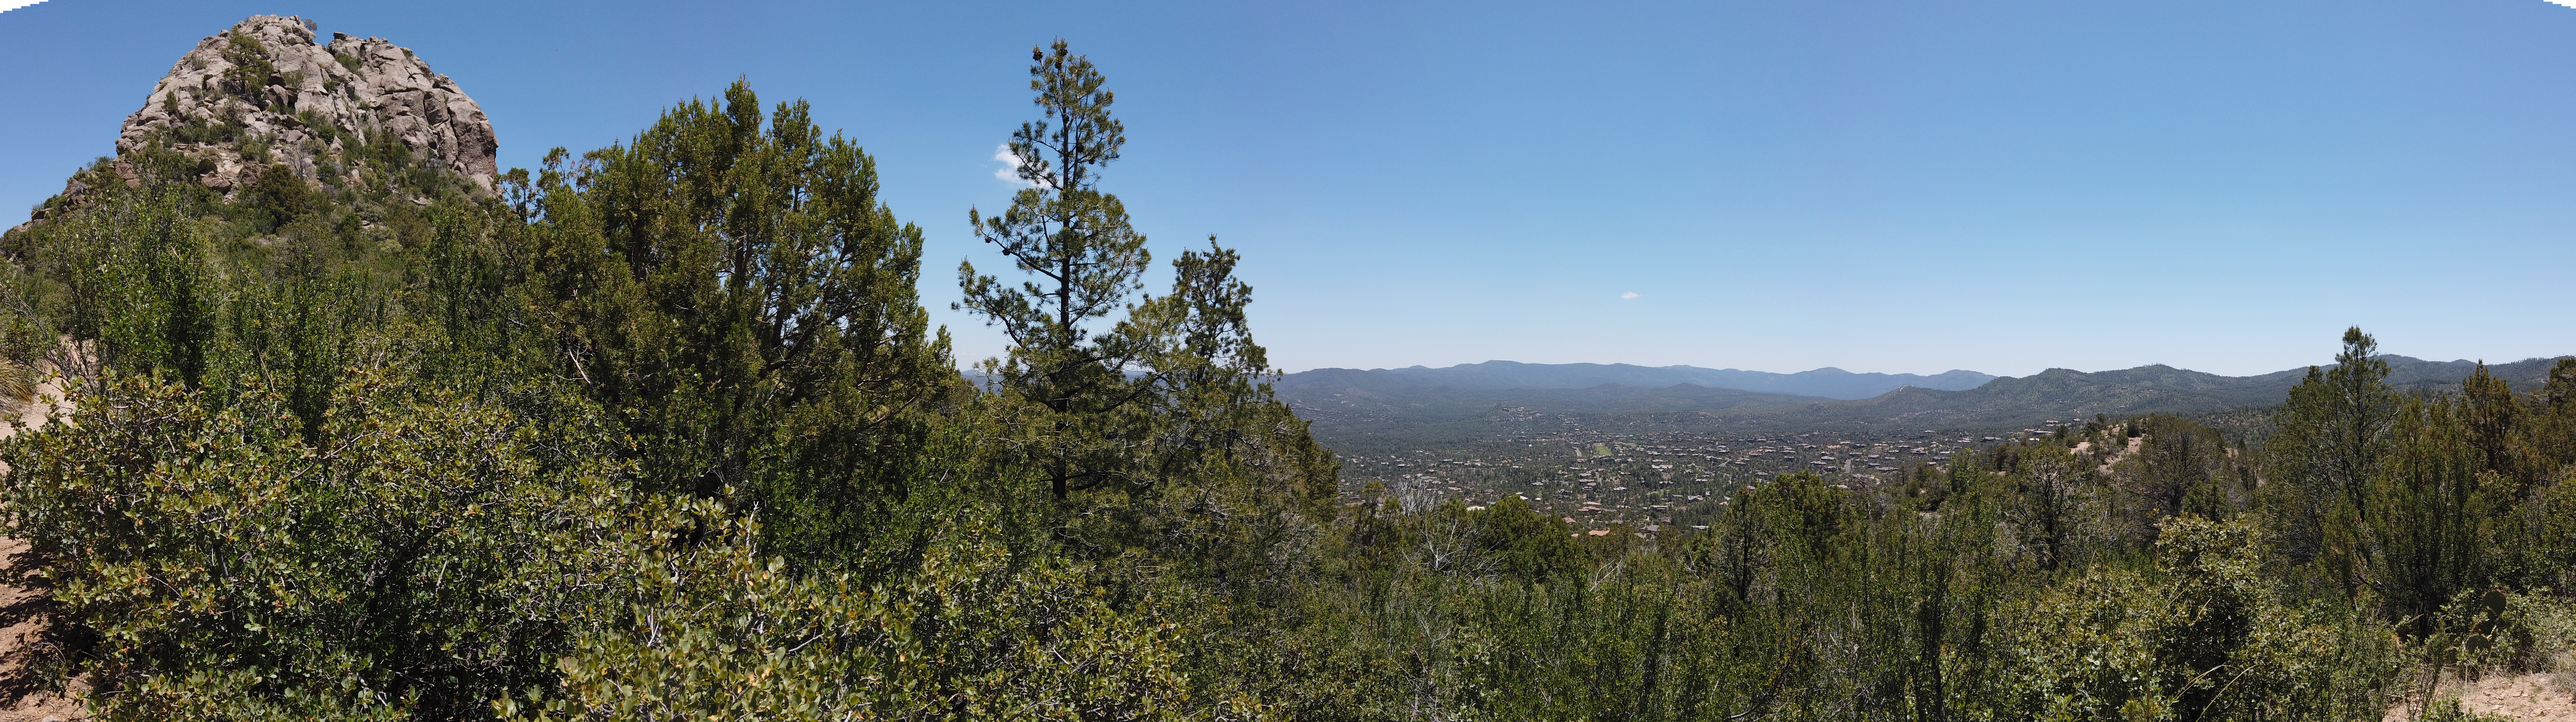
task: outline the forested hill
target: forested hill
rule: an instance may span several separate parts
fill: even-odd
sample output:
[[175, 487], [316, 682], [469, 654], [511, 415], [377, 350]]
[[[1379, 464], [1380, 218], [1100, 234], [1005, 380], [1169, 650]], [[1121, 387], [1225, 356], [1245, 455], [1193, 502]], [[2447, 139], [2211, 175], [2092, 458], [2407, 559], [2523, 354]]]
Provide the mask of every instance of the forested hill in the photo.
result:
[[1732, 369], [1709, 369], [1683, 365], [1651, 367], [1623, 364], [1531, 364], [1503, 360], [1438, 368], [1416, 367], [1370, 370], [1326, 368], [1291, 374], [1282, 380], [1281, 388], [1303, 385], [1333, 385], [1382, 388], [1443, 387], [1462, 389], [1578, 389], [1610, 384], [1632, 387], [1657, 388], [1686, 384], [1709, 389], [1725, 389], [1837, 399], [1865, 399], [1905, 386], [1952, 390], [1972, 389], [1997, 377], [1973, 371], [1953, 370], [1934, 375], [1855, 373], [1829, 367], [1788, 374]]
[[[1721, 414], [1784, 425], [1847, 423], [1889, 423], [1930, 428], [1980, 429], [2027, 426], [2055, 419], [2079, 419], [2102, 415], [2121, 417], [2158, 413], [2192, 415], [2275, 406], [2307, 375], [2304, 368], [2246, 377], [2231, 377], [2158, 365], [2091, 373], [2056, 368], [2026, 377], [2003, 377], [1971, 390], [1899, 389], [1871, 399], [1755, 409], [1738, 407]], [[2380, 357], [2391, 366], [2390, 385], [2407, 390], [2455, 389], [2478, 365], [2472, 361], [2433, 362], [2393, 355]], [[2554, 359], [2532, 359], [2491, 366], [2490, 371], [2521, 391], [2543, 385]]]
[[[1685, 372], [1627, 365], [1544, 365], [1490, 362], [1439, 369], [1350, 370], [1322, 369], [1286, 375], [1277, 384], [1278, 394], [1317, 422], [1324, 437], [1346, 437], [1352, 433], [1402, 433], [1409, 424], [1448, 424], [1513, 408], [1564, 414], [1664, 414], [1693, 411], [1699, 423], [1715, 421], [1750, 429], [1773, 430], [1880, 425], [1967, 430], [2007, 429], [2103, 415], [2118, 417], [2156, 413], [2191, 415], [2274, 406], [2308, 373], [2305, 367], [2240, 378], [2157, 365], [2097, 372], [2052, 369], [2026, 377], [1995, 377], [1974, 387], [1951, 390], [1912, 384], [1860, 399], [1836, 399], [1824, 394], [1761, 393], [1687, 381], [1656, 385], [1657, 372]], [[2387, 354], [2391, 386], [2411, 391], [2454, 387], [2477, 367], [2474, 361], [2437, 362]], [[2553, 359], [2531, 359], [2491, 366], [2491, 372], [2521, 391], [2544, 384]], [[1560, 386], [1587, 377], [1606, 379], [1580, 389]], [[1975, 372], [1954, 371], [1922, 379], [1964, 379]], [[1784, 380], [1835, 370], [1824, 369], [1796, 374], [1767, 374]]]
[[1479, 436], [1488, 418], [1516, 415], [1521, 410], [1582, 415], [1724, 414], [1731, 410], [1796, 409], [1834, 400], [1824, 398], [1704, 387], [1686, 384], [1657, 388], [1629, 386], [1614, 383], [1579, 389], [1528, 388], [1514, 389], [1436, 387], [1428, 388], [1375, 388], [1353, 385], [1310, 384], [1294, 390], [1279, 389], [1279, 397], [1292, 405], [1300, 416], [1315, 423], [1318, 437], [1339, 448], [1357, 443], [1361, 437], [1393, 435], [1424, 442]]

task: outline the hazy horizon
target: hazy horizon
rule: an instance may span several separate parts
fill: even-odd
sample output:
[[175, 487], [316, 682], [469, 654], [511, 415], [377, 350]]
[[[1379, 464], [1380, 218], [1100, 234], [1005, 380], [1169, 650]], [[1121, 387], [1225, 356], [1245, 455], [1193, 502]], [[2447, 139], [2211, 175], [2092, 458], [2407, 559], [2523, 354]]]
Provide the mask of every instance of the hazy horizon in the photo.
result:
[[[2062, 366], [2048, 366], [2028, 373], [2010, 374], [1989, 372], [1981, 369], [1955, 368], [1932, 371], [1891, 371], [1861, 370], [1835, 365], [1793, 370], [1759, 369], [1682, 364], [1649, 365], [1619, 362], [1589, 362], [1579, 361], [1542, 364], [1505, 359], [1490, 359], [1483, 361], [1440, 365], [1416, 364], [1368, 367], [1324, 366], [1282, 371], [1288, 373], [1332, 369], [1367, 371], [1386, 371], [1419, 368], [1438, 370], [1496, 362], [1522, 363], [1533, 365], [1579, 365], [1586, 364], [1606, 366], [1624, 365], [1658, 369], [1691, 368], [1705, 370], [1728, 370], [1786, 375], [1832, 369], [1854, 374], [1871, 374], [1931, 376], [1952, 372], [1968, 372], [2003, 377], [2025, 377], [2048, 370], [2061, 368], [2086, 373], [2095, 373], [2163, 365], [2168, 367], [2234, 377], [2249, 377], [2312, 366], [2327, 366], [2332, 364], [2330, 359], [2310, 364], [2302, 364], [2252, 373], [2223, 373], [2170, 364], [2147, 363], [2111, 368], [2078, 368]], [[2507, 359], [2450, 358], [2442, 359], [2419, 357], [2391, 352], [2386, 356], [2403, 356], [2429, 362], [2482, 362], [2492, 365], [2517, 362], [2540, 358], [2555, 358], [2571, 354], [2545, 354]]]

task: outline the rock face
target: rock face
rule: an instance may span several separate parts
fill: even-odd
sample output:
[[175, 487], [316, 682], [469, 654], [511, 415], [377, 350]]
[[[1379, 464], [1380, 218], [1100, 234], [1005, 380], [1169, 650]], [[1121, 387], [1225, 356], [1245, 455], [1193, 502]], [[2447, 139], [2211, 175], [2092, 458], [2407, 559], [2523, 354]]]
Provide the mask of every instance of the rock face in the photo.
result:
[[[199, 182], [223, 192], [244, 186], [268, 163], [283, 163], [305, 179], [318, 180], [327, 173], [356, 180], [349, 145], [389, 137], [415, 156], [456, 171], [488, 191], [496, 175], [497, 136], [483, 111], [449, 78], [434, 72], [410, 51], [379, 38], [360, 39], [337, 33], [327, 45], [316, 42], [316, 25], [295, 16], [253, 16], [224, 32], [201, 41], [154, 87], [145, 105], [125, 121], [117, 145], [120, 159], [156, 141], [201, 160]], [[240, 139], [250, 139], [265, 149], [266, 160], [244, 158]], [[132, 169], [120, 165], [119, 175], [132, 179]]]

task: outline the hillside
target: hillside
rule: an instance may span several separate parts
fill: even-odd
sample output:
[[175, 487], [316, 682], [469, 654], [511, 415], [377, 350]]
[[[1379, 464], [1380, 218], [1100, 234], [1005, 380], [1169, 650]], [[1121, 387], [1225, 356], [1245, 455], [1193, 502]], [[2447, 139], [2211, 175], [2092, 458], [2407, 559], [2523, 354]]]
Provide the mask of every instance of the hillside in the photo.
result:
[[[1867, 400], [1812, 405], [1795, 409], [1747, 410], [1740, 416], [1783, 424], [1862, 423], [1974, 430], [2035, 425], [2050, 419], [2133, 416], [2156, 413], [2190, 415], [2277, 405], [2307, 372], [2304, 368], [2247, 377], [2231, 377], [2158, 365], [2090, 373], [2056, 368], [2027, 377], [1998, 379], [1976, 389], [1961, 391], [1902, 389]], [[2432, 362], [2400, 356], [2383, 356], [2391, 368], [2390, 384], [2404, 390], [2432, 391], [2455, 386], [2476, 368], [2475, 361]], [[2554, 359], [2530, 359], [2490, 367], [2517, 390], [2530, 390], [2542, 384]]]
[[1577, 389], [1612, 384], [1628, 387], [1657, 388], [1680, 385], [1839, 399], [1863, 399], [1906, 386], [1951, 390], [1971, 389], [1997, 377], [1973, 371], [1955, 370], [1927, 376], [1912, 374], [1857, 373], [1830, 367], [1788, 374], [1730, 369], [1710, 369], [1688, 366], [1649, 367], [1626, 364], [1533, 364], [1508, 361], [1490, 361], [1442, 368], [1415, 367], [1368, 370], [1328, 368], [1288, 375], [1283, 384], [1326, 383], [1389, 387], [1441, 387], [1491, 389]]
[[[1907, 385], [1861, 400], [1719, 388], [1690, 383], [1644, 386], [1665, 369], [1618, 365], [1580, 365], [1579, 370], [1500, 361], [1442, 369], [1351, 370], [1323, 369], [1287, 375], [1276, 384], [1280, 396], [1316, 422], [1319, 436], [1352, 440], [1368, 435], [1402, 434], [1425, 443], [1470, 431], [1442, 431], [1444, 426], [1522, 411], [1600, 417], [1623, 417], [1657, 426], [1709, 427], [1765, 433], [1876, 427], [1996, 432], [2104, 415], [2118, 417], [2150, 414], [2198, 415], [2276, 405], [2307, 372], [2303, 368], [2241, 378], [2155, 365], [2094, 373], [2055, 368], [2026, 377], [1997, 377], [1971, 388], [1952, 390]], [[2477, 366], [2472, 360], [2437, 362], [2390, 355], [2391, 384], [2404, 390], [2427, 391], [2455, 385]], [[2519, 391], [2543, 384], [2553, 359], [2530, 359], [2490, 367]], [[1628, 378], [1642, 383], [1606, 382], [1580, 388], [1550, 387], [1544, 382], [1589, 376]], [[1515, 380], [1529, 380], [1530, 386], [1508, 387]]]
[[1389, 448], [1462, 443], [1490, 435], [1493, 420], [1529, 418], [1534, 412], [1557, 416], [1614, 417], [1681, 415], [1691, 417], [1732, 409], [1789, 408], [1831, 400], [1822, 398], [1702, 387], [1686, 384], [1655, 388], [1608, 384], [1579, 389], [1412, 388], [1369, 383], [1384, 380], [1363, 375], [1307, 372], [1295, 388], [1280, 386], [1279, 395], [1303, 418], [1313, 422], [1317, 439], [1339, 451], [1366, 454]]

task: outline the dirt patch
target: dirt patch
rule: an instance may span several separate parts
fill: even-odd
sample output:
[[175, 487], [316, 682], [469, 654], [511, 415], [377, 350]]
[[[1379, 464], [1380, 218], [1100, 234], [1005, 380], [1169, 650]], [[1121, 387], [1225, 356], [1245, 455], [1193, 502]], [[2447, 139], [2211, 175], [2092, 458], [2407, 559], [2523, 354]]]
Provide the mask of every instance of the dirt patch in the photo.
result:
[[[43, 589], [0, 584], [0, 722], [39, 722], [45, 720], [76, 720], [88, 717], [80, 702], [57, 692], [42, 662], [54, 656], [55, 647], [49, 639], [51, 600]], [[27, 545], [20, 540], [0, 538], [0, 564], [13, 569], [27, 550]], [[72, 694], [80, 692], [80, 685], [74, 681]]]
[[[2461, 680], [2447, 681], [2441, 687], [2437, 698], [2457, 698], [2464, 710], [2475, 714], [2495, 715], [2523, 722], [2576, 722], [2576, 694], [2560, 684], [2551, 673], [2516, 674], [2489, 674], [2474, 682]], [[2382, 722], [2404, 722], [2415, 719], [2418, 707], [2412, 699], [2389, 708]]]
[[[2125, 447], [2113, 450], [2103, 461], [2097, 471], [2106, 474], [2111, 473], [2114, 466], [2122, 460], [2139, 452], [2145, 441], [2144, 437], [2127, 438]], [[2090, 449], [2091, 441], [2078, 443], [2075, 453], [2079, 455]]]
[[2499, 674], [2488, 676], [2460, 691], [2458, 696], [2467, 710], [2478, 713], [2503, 715], [2516, 720], [2576, 720], [2576, 696], [2553, 682], [2551, 674], [2532, 674], [2513, 676]]
[[[65, 399], [57, 381], [47, 380], [37, 386], [34, 400], [27, 402], [11, 402], [8, 407], [16, 413], [0, 417], [2, 419], [14, 417], [19, 424], [30, 428], [41, 427], [53, 416], [68, 414], [73, 408]], [[16, 427], [0, 424], [0, 440], [16, 434]]]

